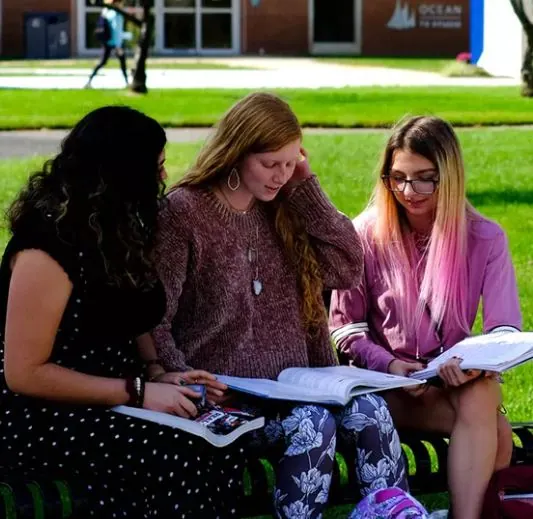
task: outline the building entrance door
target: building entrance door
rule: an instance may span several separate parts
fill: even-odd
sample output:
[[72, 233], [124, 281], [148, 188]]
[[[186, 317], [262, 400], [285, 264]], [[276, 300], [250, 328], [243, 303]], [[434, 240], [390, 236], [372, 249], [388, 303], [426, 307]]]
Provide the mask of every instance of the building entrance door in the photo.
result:
[[361, 52], [362, 0], [310, 0], [310, 53], [315, 54], [356, 54]]
[[176, 53], [203, 54], [234, 54], [238, 52], [239, 44], [239, 35], [238, 0], [163, 0], [162, 40], [161, 45], [164, 51]]

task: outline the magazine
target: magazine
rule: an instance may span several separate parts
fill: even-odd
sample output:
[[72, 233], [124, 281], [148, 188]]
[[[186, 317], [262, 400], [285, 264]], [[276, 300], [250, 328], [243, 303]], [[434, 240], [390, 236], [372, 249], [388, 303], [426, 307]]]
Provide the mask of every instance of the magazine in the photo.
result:
[[193, 419], [188, 419], [165, 413], [121, 405], [112, 408], [112, 411], [179, 429], [202, 438], [217, 447], [225, 447], [247, 432], [262, 428], [264, 424], [264, 417], [257, 417], [239, 410], [212, 405], [199, 408], [199, 415]]
[[247, 393], [261, 398], [307, 402], [335, 405], [345, 405], [355, 396], [368, 393], [418, 385], [424, 382], [408, 378], [349, 366], [336, 366], [320, 368], [287, 368], [280, 373], [277, 380], [245, 378], [218, 375], [217, 379], [225, 384], [232, 390]]
[[442, 364], [454, 357], [458, 357], [462, 359], [460, 366], [463, 370], [474, 369], [502, 373], [533, 358], [533, 332], [496, 332], [467, 338], [461, 341], [428, 363], [426, 368], [411, 375], [414, 379], [428, 379], [438, 376], [437, 371]]

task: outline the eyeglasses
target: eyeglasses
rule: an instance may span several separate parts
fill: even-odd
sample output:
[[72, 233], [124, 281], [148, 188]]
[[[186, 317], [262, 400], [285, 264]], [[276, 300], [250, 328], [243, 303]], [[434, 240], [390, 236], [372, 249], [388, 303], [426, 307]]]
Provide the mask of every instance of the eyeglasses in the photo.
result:
[[439, 183], [439, 178], [429, 179], [423, 179], [409, 180], [403, 177], [392, 175], [382, 175], [382, 179], [386, 188], [393, 192], [404, 192], [408, 183], [410, 185], [413, 191], [419, 194], [430, 194], [434, 193]]

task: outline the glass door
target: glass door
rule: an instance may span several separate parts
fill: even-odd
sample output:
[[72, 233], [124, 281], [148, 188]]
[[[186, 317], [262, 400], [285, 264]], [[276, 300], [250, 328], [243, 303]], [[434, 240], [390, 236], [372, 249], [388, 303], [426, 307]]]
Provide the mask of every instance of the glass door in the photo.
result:
[[202, 51], [217, 50], [230, 50], [234, 48], [233, 37], [233, 0], [201, 0], [200, 14], [201, 18], [201, 39], [200, 46]]
[[310, 18], [311, 52], [315, 54], [330, 54], [359, 53], [361, 49], [361, 19], [362, 15], [361, 0], [310, 0]]
[[164, 0], [163, 15], [163, 21], [161, 34], [163, 38], [162, 46], [166, 50], [172, 50], [181, 53], [196, 53], [197, 47], [197, 32], [196, 21], [197, 15], [196, 0]]
[[163, 0], [162, 47], [164, 51], [171, 51], [177, 54], [185, 53], [190, 54], [232, 54], [238, 52], [238, 0]]

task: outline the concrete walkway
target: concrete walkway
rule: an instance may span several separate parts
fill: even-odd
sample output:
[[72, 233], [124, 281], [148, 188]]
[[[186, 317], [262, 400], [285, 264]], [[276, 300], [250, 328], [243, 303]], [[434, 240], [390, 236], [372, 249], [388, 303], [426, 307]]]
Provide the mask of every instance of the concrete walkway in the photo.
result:
[[[25, 130], [21, 131], [0, 131], [0, 159], [53, 155], [58, 152], [61, 141], [66, 135], [69, 130]], [[182, 143], [203, 141], [211, 133], [211, 128], [167, 128], [166, 132], [169, 143]], [[390, 130], [382, 128], [304, 128], [304, 135], [356, 135], [360, 133], [384, 133]], [[533, 125], [512, 126], [502, 125], [485, 128], [485, 131], [496, 132], [511, 129], [529, 131], [533, 130]], [[460, 131], [479, 130], [477, 127], [460, 128]]]
[[[67, 130], [40, 130], [30, 131], [0, 131], [0, 159], [37, 156], [50, 155], [57, 153], [61, 142], [67, 133]], [[167, 137], [170, 142], [194, 142], [205, 139], [209, 131], [209, 128], [185, 128], [183, 129], [171, 129], [167, 130]]]
[[[436, 73], [376, 67], [356, 67], [318, 61], [308, 58], [228, 58], [224, 59], [210, 59], [209, 63], [217, 63], [238, 69], [172, 69], [154, 68], [148, 70], [148, 87], [161, 89], [208, 88], [320, 88], [329, 87], [334, 88], [368, 86], [513, 86], [519, 84], [519, 78], [448, 78]], [[63, 89], [79, 89], [83, 88], [90, 73], [89, 69], [76, 69], [44, 68], [34, 69], [1, 67], [0, 72], [0, 88]], [[125, 86], [116, 60], [110, 60], [109, 64], [101, 72], [93, 82], [93, 87], [97, 89], [119, 89]], [[250, 67], [249, 71], [241, 67]]]
[[[0, 159], [50, 155], [58, 152], [61, 141], [67, 133], [67, 130], [38, 130], [34, 131], [0, 131]], [[176, 143], [196, 142], [204, 140], [208, 135], [211, 130], [210, 128], [174, 128], [166, 130], [168, 141]], [[372, 131], [381, 132], [385, 130], [377, 129], [351, 129], [311, 128], [303, 130], [305, 134], [331, 134], [336, 133], [345, 134], [356, 133], [362, 131], [368, 132]]]

